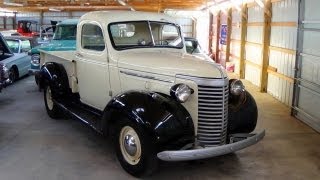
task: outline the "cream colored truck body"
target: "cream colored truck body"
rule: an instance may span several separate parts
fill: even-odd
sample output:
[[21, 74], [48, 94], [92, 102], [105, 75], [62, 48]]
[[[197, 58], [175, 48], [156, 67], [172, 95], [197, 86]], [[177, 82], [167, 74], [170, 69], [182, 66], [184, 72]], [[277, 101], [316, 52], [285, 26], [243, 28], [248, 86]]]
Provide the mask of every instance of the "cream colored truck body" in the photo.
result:
[[[132, 16], [132, 12], [95, 12], [89, 13], [80, 19], [77, 31], [81, 32], [82, 25], [89, 22], [97, 25], [101, 27], [104, 33], [104, 40], [106, 44], [106, 49], [100, 52], [83, 49], [77, 40], [77, 51], [41, 51], [41, 64], [48, 62], [56, 62], [62, 64], [65, 68], [69, 77], [69, 85], [73, 92], [78, 92], [83, 103], [89, 105], [102, 111], [113, 97], [123, 92], [130, 90], [142, 90], [158, 92], [170, 95], [170, 88], [175, 84], [180, 83], [184, 83], [194, 89], [195, 93], [183, 105], [191, 115], [195, 126], [195, 130], [197, 130], [198, 109], [198, 100], [197, 85], [194, 81], [187, 78], [179, 78], [177, 75], [206, 78], [214, 78], [221, 79], [226, 82], [227, 75], [221, 65], [201, 59], [186, 53], [185, 47], [181, 49], [163, 48], [149, 48], [133, 49], [122, 51], [118, 51], [114, 49], [110, 41], [107, 25], [110, 23], [121, 21], [129, 21], [146, 20], [175, 23], [173, 18], [163, 15], [151, 13], [133, 13], [137, 16]], [[81, 39], [81, 33], [78, 33], [77, 39]]]

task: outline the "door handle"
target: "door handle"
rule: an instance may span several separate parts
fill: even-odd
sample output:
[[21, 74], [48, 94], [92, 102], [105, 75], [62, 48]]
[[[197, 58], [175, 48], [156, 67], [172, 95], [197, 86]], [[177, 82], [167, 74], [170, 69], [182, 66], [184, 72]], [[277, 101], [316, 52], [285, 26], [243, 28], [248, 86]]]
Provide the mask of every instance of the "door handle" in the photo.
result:
[[75, 53], [75, 56], [78, 57], [83, 57], [83, 55], [79, 53]]

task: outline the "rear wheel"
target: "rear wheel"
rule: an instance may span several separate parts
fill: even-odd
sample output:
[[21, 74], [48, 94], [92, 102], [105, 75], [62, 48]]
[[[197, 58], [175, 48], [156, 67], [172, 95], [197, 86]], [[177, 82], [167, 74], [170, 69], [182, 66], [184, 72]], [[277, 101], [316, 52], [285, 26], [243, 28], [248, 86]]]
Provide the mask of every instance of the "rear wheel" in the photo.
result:
[[153, 142], [151, 141], [150, 137], [146, 135], [141, 127], [140, 127], [126, 119], [126, 120], [117, 123], [116, 128], [116, 138], [115, 147], [118, 159], [122, 167], [130, 174], [136, 177], [140, 177], [149, 175], [156, 170], [158, 162], [156, 155], [155, 146]]
[[44, 90], [44, 99], [46, 110], [48, 114], [51, 118], [57, 119], [57, 118], [61, 117], [60, 110], [59, 108], [53, 100], [52, 92], [50, 86], [46, 86]]

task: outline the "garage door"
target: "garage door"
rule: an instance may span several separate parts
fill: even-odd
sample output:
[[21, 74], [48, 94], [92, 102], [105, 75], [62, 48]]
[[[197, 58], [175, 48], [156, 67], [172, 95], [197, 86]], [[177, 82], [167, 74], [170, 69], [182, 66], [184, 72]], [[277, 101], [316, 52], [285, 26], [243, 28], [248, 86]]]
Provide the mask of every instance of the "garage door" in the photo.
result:
[[320, 132], [320, 44], [320, 13], [319, 9], [320, 5], [320, 0], [302, 0], [300, 6], [300, 15], [299, 34], [298, 53], [297, 70], [296, 76], [297, 82], [295, 88], [295, 95], [294, 108], [296, 111], [295, 116], [308, 124], [315, 129]]

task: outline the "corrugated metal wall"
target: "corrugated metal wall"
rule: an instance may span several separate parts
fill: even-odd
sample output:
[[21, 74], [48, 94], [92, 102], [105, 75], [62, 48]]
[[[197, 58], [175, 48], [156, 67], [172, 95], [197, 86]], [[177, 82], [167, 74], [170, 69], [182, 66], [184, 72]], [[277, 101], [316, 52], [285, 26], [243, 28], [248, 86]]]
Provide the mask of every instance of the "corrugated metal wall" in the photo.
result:
[[[267, 91], [276, 98], [280, 101], [289, 106], [293, 105], [292, 104], [293, 92], [293, 80], [288, 79], [290, 78], [294, 78], [294, 72], [296, 56], [295, 49], [296, 51], [297, 37], [297, 26], [296, 26], [298, 19], [298, 0], [286, 0], [278, 2], [272, 4], [272, 21], [270, 45], [269, 64], [272, 68], [276, 68], [276, 72], [289, 78], [284, 78], [281, 76], [277, 76], [272, 72], [268, 74], [268, 87]], [[283, 24], [280, 27], [279, 24]]]
[[240, 53], [240, 49], [241, 43], [240, 44], [241, 38], [241, 30], [240, 26], [241, 22], [241, 12], [237, 10], [233, 10], [232, 13], [232, 28], [231, 37], [230, 52], [230, 56], [229, 61], [235, 65], [235, 70], [233, 71], [237, 74], [239, 74], [240, 69], [239, 68]]
[[264, 27], [260, 25], [264, 22], [263, 14], [264, 10], [259, 6], [248, 7], [248, 20], [247, 35], [245, 51], [245, 59], [246, 63], [245, 68], [245, 79], [246, 79], [251, 82], [257, 86], [260, 86], [260, 77], [261, 71], [259, 67], [262, 63], [262, 46], [263, 28]]
[[185, 37], [193, 37], [195, 36], [194, 31], [194, 24], [192, 19], [190, 18], [178, 18], [177, 20], [178, 24], [180, 24], [182, 31], [183, 32]]
[[195, 27], [196, 32], [195, 33], [198, 40], [203, 50], [208, 51], [209, 49], [209, 37], [208, 39], [209, 31], [209, 13], [206, 13], [197, 18], [196, 23], [196, 29]]

